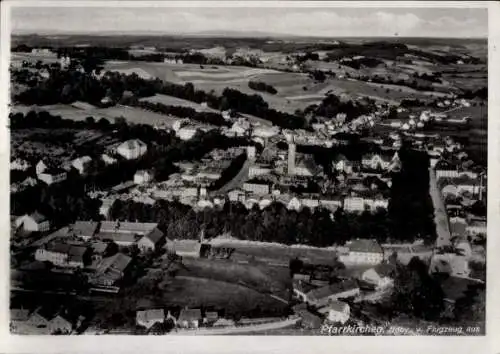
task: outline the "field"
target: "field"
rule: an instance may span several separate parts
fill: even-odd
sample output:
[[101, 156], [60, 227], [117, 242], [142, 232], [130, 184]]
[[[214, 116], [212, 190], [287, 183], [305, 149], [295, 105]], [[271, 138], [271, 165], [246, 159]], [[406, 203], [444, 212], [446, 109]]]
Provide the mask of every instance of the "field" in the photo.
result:
[[299, 258], [308, 263], [325, 264], [334, 264], [336, 259], [337, 254], [334, 250], [321, 248], [297, 247], [292, 247], [281, 245], [277, 245], [266, 243], [261, 244], [257, 243], [234, 242], [229, 241], [225, 242], [221, 242], [218, 246], [223, 247], [231, 247], [236, 249], [231, 258], [246, 260], [256, 258], [254, 260], [266, 262], [271, 264], [275, 263], [288, 267], [289, 261], [295, 258]]
[[218, 111], [209, 107], [205, 107], [198, 103], [178, 98], [171, 96], [160, 94], [156, 94], [155, 96], [142, 98], [139, 100], [152, 103], [159, 103], [170, 106], [179, 106], [192, 108], [199, 112], [208, 112], [217, 113]]
[[185, 259], [183, 262], [184, 267], [180, 268], [178, 274], [186, 276], [204, 278], [227, 282], [248, 287], [262, 293], [272, 293], [287, 299], [288, 292], [291, 285], [288, 268], [268, 266], [263, 264], [242, 265], [228, 260], [219, 260], [221, 261], [202, 259]]
[[90, 116], [97, 120], [101, 118], [105, 118], [112, 122], [117, 118], [123, 117], [127, 122], [137, 124], [149, 124], [153, 125], [158, 124], [163, 124], [172, 125], [177, 119], [173, 117], [151, 112], [140, 108], [118, 105], [113, 107], [103, 108], [98, 108], [82, 109], [71, 105], [61, 104], [55, 104], [57, 105], [35, 106], [27, 106], [17, 105], [12, 107], [12, 112], [14, 113], [19, 112], [26, 113], [32, 110], [42, 111], [46, 111], [56, 116], [60, 116], [64, 119], [69, 119], [77, 121], [82, 121]]
[[226, 282], [200, 278], [179, 277], [165, 280], [159, 284], [161, 292], [161, 300], [163, 306], [185, 306], [193, 308], [205, 307], [209, 307], [220, 310], [224, 309], [226, 316], [251, 316], [252, 311], [259, 309], [266, 315], [278, 315], [284, 313], [287, 305], [267, 295], [259, 293], [246, 287]]

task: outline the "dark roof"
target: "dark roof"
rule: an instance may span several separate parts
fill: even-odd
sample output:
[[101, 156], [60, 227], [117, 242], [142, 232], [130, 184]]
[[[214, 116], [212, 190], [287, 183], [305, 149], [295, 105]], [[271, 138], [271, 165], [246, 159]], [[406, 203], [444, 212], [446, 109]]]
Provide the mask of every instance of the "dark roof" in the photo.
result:
[[90, 237], [94, 236], [96, 232], [99, 225], [99, 223], [94, 221], [76, 221], [71, 227], [71, 229], [76, 236], [85, 236]]
[[376, 241], [372, 240], [354, 240], [348, 246], [350, 252], [354, 252], [375, 253], [383, 253], [383, 249], [382, 248]]
[[179, 315], [178, 321], [190, 321], [199, 320], [202, 318], [200, 309], [182, 309]]
[[331, 284], [327, 286], [312, 290], [306, 295], [312, 300], [320, 300], [331, 295], [336, 294], [355, 289], [359, 289], [357, 282], [353, 280], [346, 280]]
[[163, 232], [158, 229], [159, 228], [155, 228], [153, 231], [144, 236], [145, 237], [152, 241], [155, 244], [159, 242], [163, 237], [164, 236]]
[[122, 272], [127, 268], [132, 259], [128, 256], [121, 253], [118, 253], [110, 257], [103, 259], [101, 263], [98, 266], [99, 271], [103, 272], [109, 269], [110, 269]]
[[42, 222], [46, 220], [46, 217], [42, 214], [37, 211], [36, 211], [29, 215], [36, 223], [38, 223]]

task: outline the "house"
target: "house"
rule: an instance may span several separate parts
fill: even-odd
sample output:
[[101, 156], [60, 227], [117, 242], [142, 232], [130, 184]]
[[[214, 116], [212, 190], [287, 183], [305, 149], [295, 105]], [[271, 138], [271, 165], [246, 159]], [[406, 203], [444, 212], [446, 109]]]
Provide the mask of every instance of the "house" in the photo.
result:
[[25, 160], [17, 158], [13, 161], [10, 162], [10, 169], [13, 170], [18, 170], [25, 171], [30, 168], [30, 164]]
[[443, 273], [451, 275], [449, 276], [462, 277], [469, 277], [471, 272], [469, 266], [469, 262], [468, 258], [461, 255], [457, 255], [456, 253], [446, 253], [442, 254], [435, 254], [432, 256], [429, 268], [429, 274], [439, 273]]
[[119, 281], [125, 276], [128, 270], [132, 260], [132, 258], [121, 253], [117, 253], [110, 257], [105, 258], [97, 265], [95, 273], [89, 277], [89, 283], [95, 286], [104, 287], [111, 287], [116, 286]]
[[392, 156], [388, 156], [384, 154], [380, 154], [374, 153], [366, 154], [362, 156], [362, 162], [361, 160], [362, 167], [374, 170], [400, 171], [401, 167], [401, 162], [399, 156], [396, 151]]
[[117, 159], [112, 157], [107, 154], [102, 154], [101, 157], [102, 161], [107, 165], [112, 165], [116, 163], [117, 161]]
[[93, 159], [89, 156], [84, 156], [82, 157], [76, 158], [76, 159], [72, 161], [72, 166], [82, 175], [86, 173], [90, 164], [92, 160]]
[[205, 313], [205, 317], [203, 318], [203, 322], [207, 324], [212, 325], [216, 323], [218, 321], [219, 317], [217, 312], [215, 311], [208, 311]]
[[27, 309], [22, 308], [18, 309], [19, 308], [12, 308], [14, 309], [10, 309], [10, 331], [14, 333], [18, 333], [19, 331], [24, 325], [28, 320], [30, 316], [30, 311]]
[[150, 172], [146, 170], [138, 170], [134, 175], [134, 183], [139, 184], [145, 184], [151, 182], [153, 179], [153, 174]]
[[94, 221], [74, 221], [76, 222], [68, 227], [68, 234], [80, 238], [85, 241], [87, 241], [94, 237], [99, 227], [99, 223]]
[[340, 154], [336, 156], [332, 162], [332, 170], [339, 172], [344, 172], [348, 174], [350, 174], [353, 172], [353, 168], [354, 164], [342, 154]]
[[360, 280], [364, 283], [369, 287], [375, 290], [380, 290], [388, 288], [393, 285], [393, 279], [391, 278], [391, 274], [393, 267], [387, 264], [380, 264], [375, 267], [369, 269], [363, 272], [360, 278]]
[[269, 194], [271, 189], [271, 185], [269, 182], [265, 181], [253, 180], [252, 180], [245, 182], [243, 185], [243, 190], [259, 195], [264, 195]]
[[471, 220], [466, 227], [466, 232], [468, 236], [475, 237], [482, 235], [482, 236], [486, 236], [487, 230], [487, 225], [486, 220]]
[[57, 334], [55, 333], [64, 334], [69, 334], [73, 331], [73, 327], [72, 323], [65, 318], [60, 314], [58, 314], [58, 315], [51, 319], [48, 324], [48, 328], [51, 334]]
[[53, 169], [45, 170], [44, 172], [37, 175], [40, 180], [44, 182], [48, 185], [59, 183], [67, 179], [67, 172], [61, 169], [55, 168]]
[[349, 320], [350, 316], [350, 308], [348, 304], [344, 302], [338, 301], [330, 301], [328, 305], [318, 310], [318, 312], [324, 315], [327, 322], [332, 323], [336, 323], [345, 324]]
[[161, 247], [161, 244], [164, 240], [164, 236], [163, 232], [156, 228], [151, 232], [150, 232], [145, 235], [139, 240], [137, 244], [139, 249], [143, 252], [152, 251], [154, 251]]
[[99, 209], [99, 214], [103, 216], [106, 219], [108, 219], [110, 215], [109, 216], [109, 212], [116, 200], [116, 198], [104, 198], [100, 200], [102, 201], [102, 203]]
[[378, 264], [382, 262], [384, 257], [382, 247], [374, 240], [365, 239], [367, 240], [360, 239], [362, 240], [355, 240], [348, 244], [348, 254], [342, 254], [339, 258], [341, 262], [348, 264], [370, 264], [374, 265]]
[[323, 320], [318, 316], [308, 311], [307, 307], [302, 304], [301, 304], [294, 307], [294, 311], [301, 319], [301, 327], [307, 329], [313, 330], [314, 329], [320, 329], [323, 324]]
[[352, 280], [344, 280], [346, 281], [341, 281], [322, 287], [309, 291], [306, 295], [307, 299], [306, 302], [318, 308], [324, 307], [328, 305], [333, 301], [358, 296], [360, 293], [360, 289], [356, 281]]
[[149, 330], [154, 325], [157, 323], [163, 323], [165, 320], [165, 314], [163, 309], [150, 309], [146, 310], [136, 311], [136, 325], [144, 327]]
[[144, 155], [147, 151], [147, 145], [139, 139], [131, 139], [120, 144], [117, 148], [116, 152], [123, 157], [128, 160], [136, 159]]
[[201, 311], [200, 309], [182, 309], [177, 320], [177, 326], [183, 328], [194, 328], [192, 329], [198, 328], [201, 320], [202, 320]]
[[36, 211], [31, 214], [27, 214], [16, 219], [15, 224], [17, 229], [21, 228], [25, 231], [36, 232], [47, 232], [50, 228], [50, 223], [48, 219], [37, 211]]
[[43, 245], [35, 251], [35, 260], [42, 262], [49, 262], [57, 266], [72, 268], [84, 268], [86, 264], [86, 255], [88, 251], [87, 246], [74, 245], [57, 242], [54, 242], [47, 245]]
[[101, 261], [104, 257], [107, 251], [110, 244], [105, 242], [101, 242], [97, 241], [98, 242], [91, 242], [89, 246], [90, 247], [91, 259], [92, 263], [96, 264]]
[[41, 160], [36, 164], [35, 168], [36, 172], [37, 175], [41, 174], [46, 171], [49, 167], [48, 163], [42, 160]]
[[158, 224], [156, 223], [142, 223], [114, 221], [102, 221], [98, 232], [95, 237], [102, 240], [110, 240], [116, 243], [120, 246], [130, 246], [136, 243], [142, 237], [156, 232]]

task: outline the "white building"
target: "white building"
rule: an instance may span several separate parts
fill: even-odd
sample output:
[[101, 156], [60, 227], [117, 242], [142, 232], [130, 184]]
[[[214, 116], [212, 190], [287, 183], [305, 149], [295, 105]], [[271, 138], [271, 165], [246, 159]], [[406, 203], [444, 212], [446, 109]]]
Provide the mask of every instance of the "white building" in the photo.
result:
[[357, 240], [353, 241], [347, 246], [349, 250], [347, 254], [340, 255], [339, 260], [345, 264], [370, 264], [374, 265], [379, 264], [383, 261], [383, 249], [375, 240]]
[[133, 139], [124, 142], [117, 147], [117, 153], [123, 157], [128, 160], [136, 159], [144, 155], [147, 151], [147, 144], [138, 139]]
[[82, 157], [76, 158], [76, 159], [72, 161], [72, 165], [81, 175], [86, 173], [92, 159], [90, 156], [84, 156]]
[[163, 323], [165, 320], [165, 314], [163, 309], [147, 309], [149, 310], [136, 311], [136, 325], [144, 327], [149, 330], [150, 328], [157, 323]]
[[139, 184], [145, 184], [150, 182], [153, 180], [153, 176], [151, 172], [146, 170], [138, 170], [134, 175], [134, 183]]
[[37, 212], [31, 214], [27, 214], [16, 219], [15, 224], [17, 229], [21, 227], [26, 231], [39, 232], [44, 232], [50, 230], [50, 223], [48, 219], [43, 215]]
[[326, 321], [330, 323], [336, 323], [345, 324], [349, 320], [350, 316], [350, 308], [348, 304], [340, 301], [331, 301], [327, 306], [322, 308], [317, 311], [325, 316]]
[[38, 178], [42, 181], [49, 185], [61, 182], [67, 179], [67, 172], [62, 170], [54, 170], [49, 172], [45, 172], [38, 174]]

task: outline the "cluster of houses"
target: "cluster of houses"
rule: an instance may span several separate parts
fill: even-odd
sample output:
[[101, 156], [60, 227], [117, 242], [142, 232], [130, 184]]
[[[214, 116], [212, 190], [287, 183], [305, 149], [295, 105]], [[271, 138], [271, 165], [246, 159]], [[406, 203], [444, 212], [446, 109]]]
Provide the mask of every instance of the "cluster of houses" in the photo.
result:
[[[294, 311], [302, 318], [303, 326], [307, 328], [316, 329], [324, 322], [335, 324], [345, 324], [351, 317], [350, 302], [361, 298], [365, 290], [377, 293], [382, 293], [390, 289], [394, 285], [391, 276], [394, 267], [384, 261], [384, 250], [375, 240], [366, 240], [355, 240], [349, 243], [346, 248], [339, 253], [339, 260], [347, 266], [346, 271], [337, 271], [336, 276], [332, 277], [331, 269], [321, 269], [325, 267], [306, 265], [302, 265], [301, 269], [293, 273], [293, 296], [300, 303], [294, 307]], [[349, 272], [351, 268], [359, 271]]]
[[34, 334], [38, 335], [51, 334], [70, 334], [79, 329], [86, 318], [82, 315], [78, 315], [61, 306], [42, 306], [34, 309], [20, 308], [11, 308], [10, 313], [10, 332], [17, 334]]

